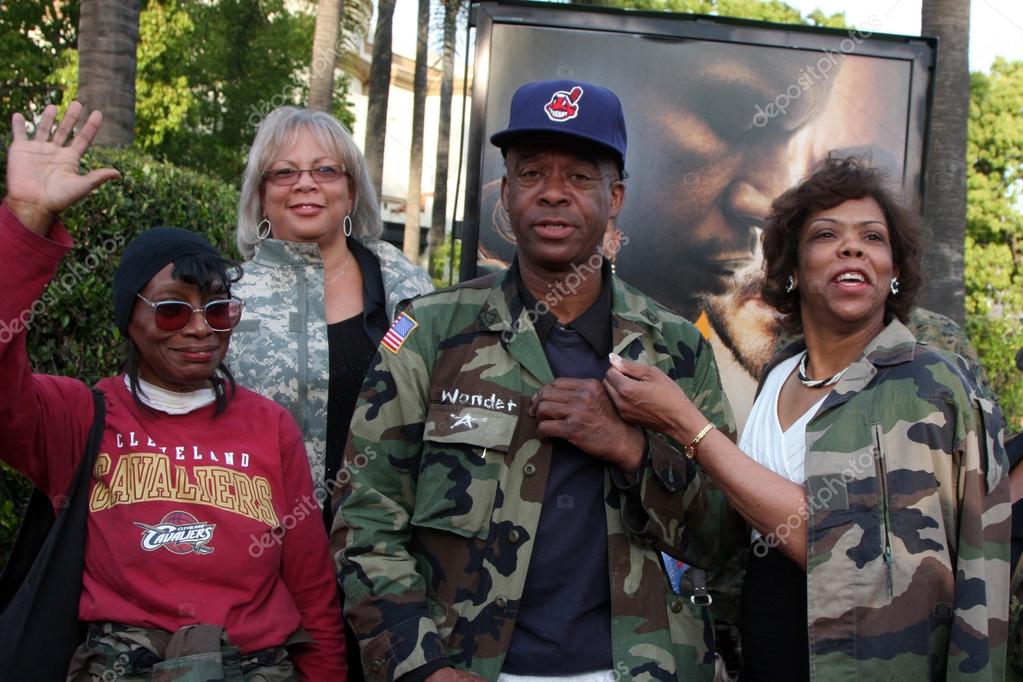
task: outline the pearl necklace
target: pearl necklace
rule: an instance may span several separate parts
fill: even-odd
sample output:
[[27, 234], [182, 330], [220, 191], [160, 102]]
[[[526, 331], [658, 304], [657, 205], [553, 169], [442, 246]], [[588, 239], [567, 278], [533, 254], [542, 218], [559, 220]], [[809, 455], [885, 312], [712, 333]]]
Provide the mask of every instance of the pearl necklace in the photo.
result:
[[830, 386], [835, 384], [842, 378], [848, 367], [829, 377], [817, 380], [809, 378], [806, 371], [806, 364], [808, 355], [805, 351], [800, 360], [798, 367], [798, 378], [807, 388], [817, 388]]

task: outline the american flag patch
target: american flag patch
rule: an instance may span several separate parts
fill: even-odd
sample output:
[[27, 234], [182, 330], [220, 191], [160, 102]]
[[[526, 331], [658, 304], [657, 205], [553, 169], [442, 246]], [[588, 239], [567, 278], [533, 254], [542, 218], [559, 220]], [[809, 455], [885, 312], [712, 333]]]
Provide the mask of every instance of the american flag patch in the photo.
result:
[[419, 324], [406, 313], [402, 312], [394, 321], [388, 331], [382, 339], [380, 344], [396, 355], [411, 333]]

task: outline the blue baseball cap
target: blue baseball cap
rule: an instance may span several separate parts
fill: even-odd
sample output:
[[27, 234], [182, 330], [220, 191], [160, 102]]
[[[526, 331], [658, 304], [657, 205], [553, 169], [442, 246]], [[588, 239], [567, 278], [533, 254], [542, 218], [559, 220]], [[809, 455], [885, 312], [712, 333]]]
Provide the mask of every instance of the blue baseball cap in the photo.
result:
[[491, 143], [505, 151], [520, 138], [539, 133], [556, 133], [597, 143], [616, 155], [621, 165], [624, 166], [627, 142], [624, 114], [619, 98], [607, 88], [576, 80], [552, 80], [525, 83], [512, 96], [509, 124], [507, 128], [490, 136]]

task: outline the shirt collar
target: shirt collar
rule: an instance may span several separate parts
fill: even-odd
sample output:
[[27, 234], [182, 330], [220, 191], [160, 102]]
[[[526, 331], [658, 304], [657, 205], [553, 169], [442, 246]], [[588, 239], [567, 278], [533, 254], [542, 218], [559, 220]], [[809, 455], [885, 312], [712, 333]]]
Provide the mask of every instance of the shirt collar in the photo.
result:
[[[611, 350], [612, 313], [612, 276], [609, 262], [604, 258], [601, 267], [601, 290], [593, 304], [575, 319], [562, 326], [571, 328], [582, 336], [599, 356], [607, 355]], [[518, 319], [519, 307], [533, 311], [536, 317], [534, 325], [541, 344], [546, 344], [551, 331], [558, 322], [556, 318], [546, 305], [541, 306], [524, 285], [516, 256], [511, 265], [509, 275], [512, 279], [517, 294], [515, 304], [512, 308], [512, 319]]]

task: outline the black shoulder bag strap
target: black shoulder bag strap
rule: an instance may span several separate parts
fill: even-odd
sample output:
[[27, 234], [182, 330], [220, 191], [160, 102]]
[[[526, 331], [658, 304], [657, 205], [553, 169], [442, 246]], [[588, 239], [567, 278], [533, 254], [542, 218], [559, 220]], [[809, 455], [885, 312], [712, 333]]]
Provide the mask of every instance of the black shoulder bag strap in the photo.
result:
[[81, 639], [78, 612], [81, 594], [90, 478], [105, 426], [105, 405], [103, 393], [93, 388], [94, 420], [79, 469], [68, 493], [63, 512], [55, 517], [50, 499], [38, 489], [34, 490], [7, 567], [0, 581], [0, 680], [62, 681], [66, 679], [70, 660]]

